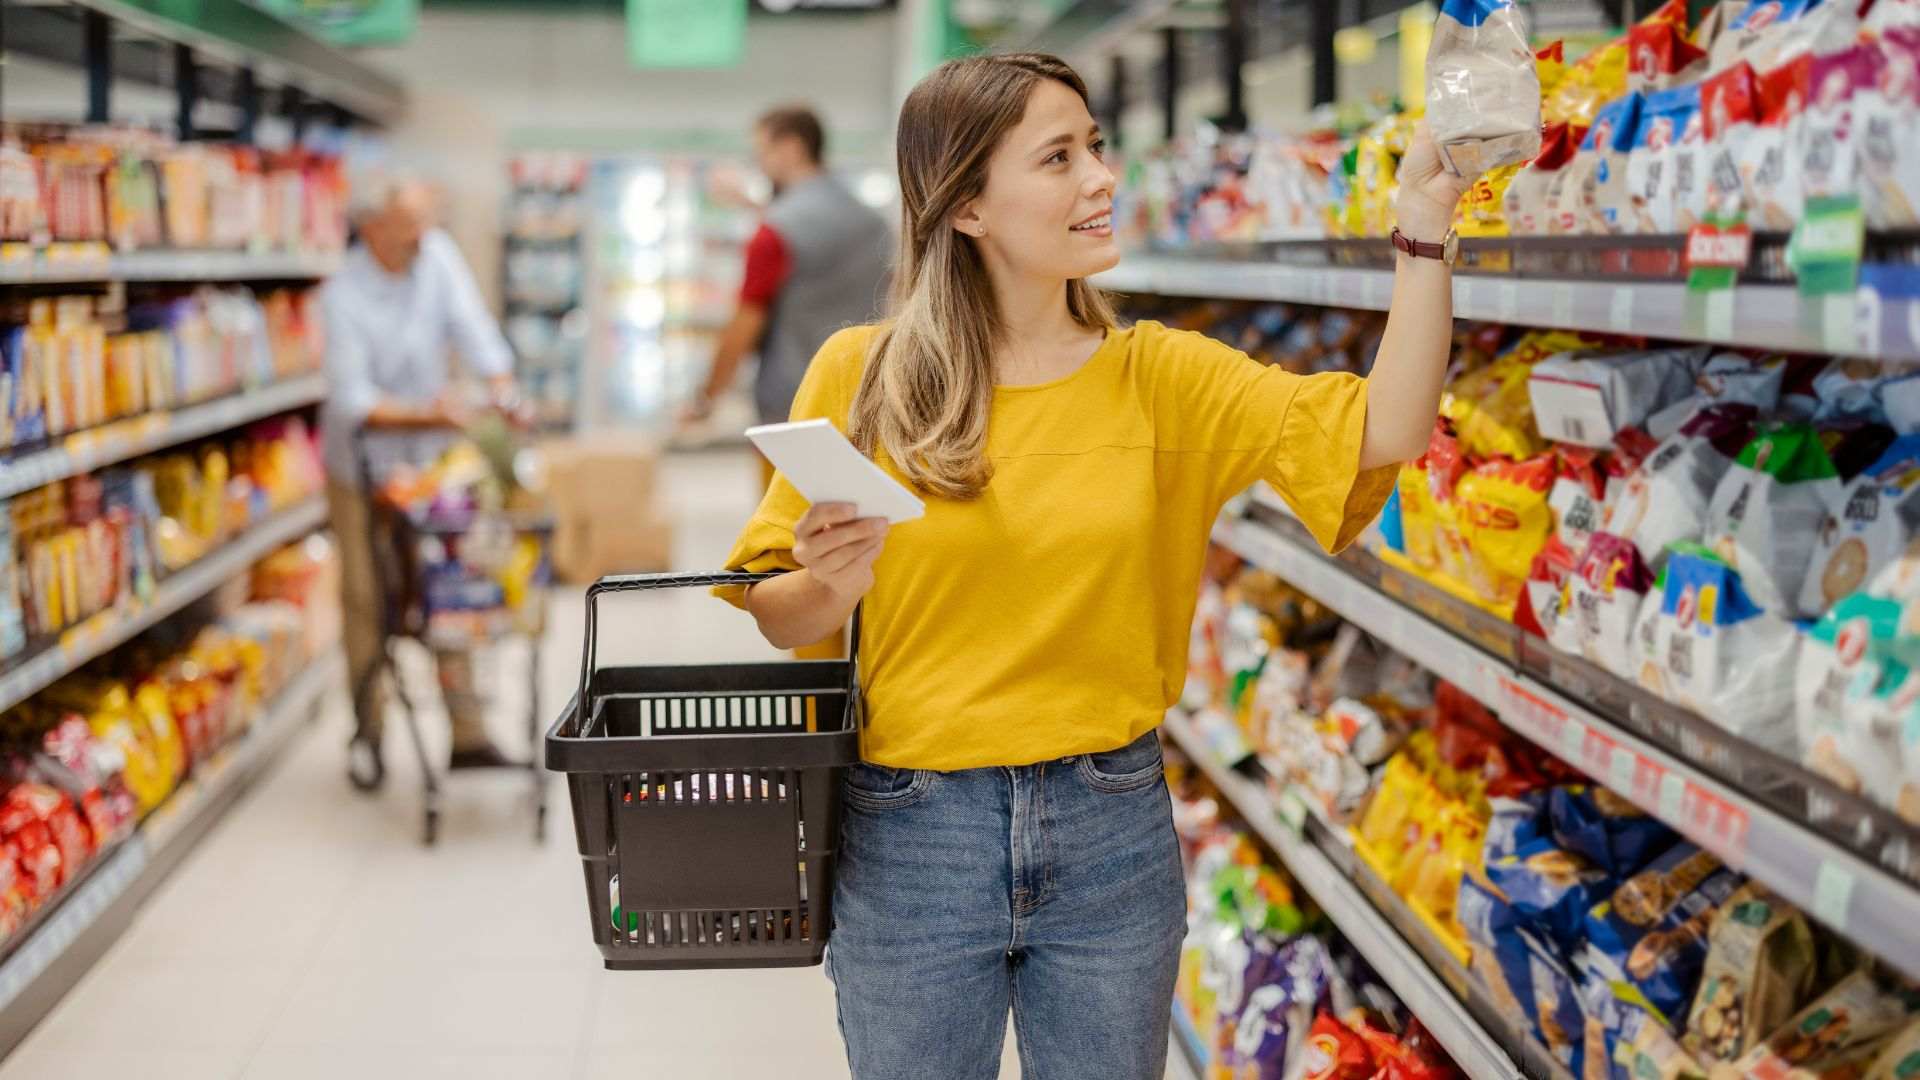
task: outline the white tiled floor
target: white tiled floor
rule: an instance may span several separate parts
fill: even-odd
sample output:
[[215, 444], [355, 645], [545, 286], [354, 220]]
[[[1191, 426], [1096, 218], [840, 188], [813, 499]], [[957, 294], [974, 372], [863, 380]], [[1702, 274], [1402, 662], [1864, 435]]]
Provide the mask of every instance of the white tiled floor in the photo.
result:
[[[441, 844], [431, 851], [420, 846], [417, 777], [398, 728], [389, 733], [390, 784], [376, 799], [355, 797], [343, 781], [344, 699], [335, 699], [321, 721], [226, 818], [154, 897], [115, 947], [0, 1068], [0, 1080], [303, 1080], [627, 1078], [845, 1077], [830, 987], [819, 969], [725, 973], [607, 973], [591, 945], [563, 785], [554, 782], [547, 843], [536, 846], [523, 776], [458, 777], [447, 791]], [[771, 655], [746, 618], [701, 594], [614, 600], [604, 634], [610, 658], [723, 659]], [[678, 562], [684, 567], [713, 568], [752, 506], [755, 466], [742, 454], [672, 460], [664, 495], [679, 525]], [[546, 703], [563, 701], [578, 674], [581, 604], [566, 594], [556, 598], [541, 672]], [[1016, 1076], [1010, 1044], [1005, 1076]]]

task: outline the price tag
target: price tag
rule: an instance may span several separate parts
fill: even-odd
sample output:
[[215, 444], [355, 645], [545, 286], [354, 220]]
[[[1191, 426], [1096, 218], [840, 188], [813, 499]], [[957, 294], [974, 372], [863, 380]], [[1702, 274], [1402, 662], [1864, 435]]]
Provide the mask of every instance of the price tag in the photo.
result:
[[1732, 288], [1709, 291], [1704, 294], [1704, 335], [1712, 341], [1726, 341], [1732, 337], [1734, 322], [1735, 294]]
[[1551, 292], [1552, 322], [1556, 328], [1567, 328], [1572, 322], [1573, 314], [1573, 292], [1571, 284], [1560, 283], [1553, 286]]
[[1815, 918], [1836, 930], [1844, 932], [1847, 927], [1851, 897], [1856, 879], [1850, 870], [1832, 861], [1822, 861], [1815, 877], [1812, 913]]
[[1878, 290], [1871, 285], [1862, 285], [1856, 292], [1854, 298], [1853, 325], [1855, 332], [1855, 343], [1862, 355], [1879, 356], [1882, 348], [1882, 327], [1883, 307]]
[[1625, 795], [1633, 794], [1638, 762], [1638, 755], [1626, 747], [1616, 746], [1612, 750], [1609, 771], [1609, 783], [1615, 792]]
[[1676, 824], [1681, 818], [1687, 785], [1684, 777], [1677, 773], [1663, 772], [1660, 777], [1658, 788], [1658, 818], [1669, 824]]
[[1838, 353], [1852, 352], [1856, 345], [1855, 323], [1857, 299], [1854, 293], [1831, 293], [1821, 297], [1821, 323], [1823, 347], [1828, 351]]
[[1584, 760], [1586, 730], [1584, 725], [1563, 716], [1560, 731], [1561, 756], [1571, 763], [1578, 765]]
[[1303, 833], [1309, 809], [1299, 794], [1290, 786], [1281, 793], [1275, 804], [1277, 816], [1295, 834]]
[[1510, 281], [1502, 281], [1496, 288], [1496, 310], [1499, 322], [1511, 323], [1517, 315], [1519, 293], [1518, 284]]
[[1608, 325], [1610, 330], [1617, 333], [1629, 333], [1633, 330], [1634, 308], [1634, 289], [1629, 286], [1614, 286], [1611, 298]]

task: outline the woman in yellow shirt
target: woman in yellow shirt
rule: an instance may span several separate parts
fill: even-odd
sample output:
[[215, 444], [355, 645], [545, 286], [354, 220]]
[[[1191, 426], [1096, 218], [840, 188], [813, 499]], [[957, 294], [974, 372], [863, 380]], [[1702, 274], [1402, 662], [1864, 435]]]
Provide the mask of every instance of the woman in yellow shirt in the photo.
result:
[[[1154, 728], [1182, 690], [1191, 622], [1211, 523], [1227, 498], [1259, 479], [1272, 483], [1329, 551], [1347, 544], [1380, 510], [1399, 464], [1425, 449], [1450, 343], [1450, 269], [1441, 259], [1400, 256], [1389, 323], [1371, 376], [1293, 376], [1204, 337], [1145, 322], [1122, 329], [1106, 299], [1083, 279], [1117, 263], [1110, 218], [1113, 184], [1080, 78], [1057, 58], [1028, 53], [953, 60], [922, 80], [902, 106], [897, 139], [904, 219], [891, 320], [839, 332], [817, 354], [793, 405], [793, 419], [829, 418], [884, 468], [928, 497], [925, 518], [892, 528], [833, 505], [811, 506], [778, 476], [727, 561], [732, 569], [794, 572], [725, 596], [749, 610], [770, 642], [784, 648], [822, 639], [862, 605], [861, 675], [869, 711], [861, 764], [850, 770], [828, 963], [855, 1080], [994, 1077], [1010, 1009], [1029, 1080], [1143, 1080], [1161, 1075], [1184, 910], [1182, 874]], [[1413, 241], [1440, 241], [1468, 179], [1446, 174], [1423, 136], [1401, 164], [1398, 223]]]

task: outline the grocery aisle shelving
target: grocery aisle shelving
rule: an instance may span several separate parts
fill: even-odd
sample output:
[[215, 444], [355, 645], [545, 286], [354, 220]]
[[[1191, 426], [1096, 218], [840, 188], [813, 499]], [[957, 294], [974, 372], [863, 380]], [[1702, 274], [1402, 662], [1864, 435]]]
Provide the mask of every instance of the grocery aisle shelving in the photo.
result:
[[323, 401], [326, 391], [326, 378], [315, 372], [197, 404], [149, 413], [62, 437], [56, 445], [0, 462], [0, 498], [8, 498], [54, 482]]
[[111, 852], [99, 856], [81, 877], [37, 913], [34, 922], [17, 934], [0, 963], [0, 1055], [12, 1050], [122, 932], [145, 898], [238, 796], [313, 715], [320, 699], [344, 677], [344, 659], [337, 646], [297, 675], [253, 723], [243, 737], [200, 768]]
[[1433, 1034], [1471, 1080], [1510, 1080], [1514, 1078], [1554, 1076], [1541, 1053], [1528, 1069], [1515, 1062], [1525, 1054], [1526, 1037], [1517, 1030], [1495, 1035], [1489, 1026], [1498, 1023], [1499, 1013], [1489, 1004], [1483, 1004], [1478, 1015], [1462, 996], [1475, 990], [1457, 963], [1447, 980], [1437, 973], [1432, 958], [1419, 952], [1410, 937], [1371, 901], [1356, 880], [1350, 849], [1338, 863], [1321, 844], [1284, 822], [1272, 799], [1258, 783], [1222, 765], [1178, 710], [1169, 713], [1163, 727], [1173, 741], [1200, 769], [1279, 858], [1289, 872], [1402, 1001]]
[[157, 250], [109, 254], [56, 256], [36, 255], [20, 259], [0, 259], [0, 285], [76, 284], [115, 281], [138, 282], [229, 282], [321, 279], [337, 271], [342, 259], [338, 253], [251, 253], [243, 251], [165, 251]]
[[328, 519], [324, 497], [314, 496], [275, 513], [232, 540], [160, 581], [150, 602], [107, 609], [62, 632], [58, 640], [0, 673], [0, 710], [10, 708], [88, 662], [123, 643], [209, 593], [271, 552], [318, 529]]
[[[1589, 773], [1732, 866], [1769, 885], [1783, 897], [1909, 975], [1920, 976], [1920, 888], [1743, 789], [1712, 776], [1697, 763], [1698, 756], [1663, 749], [1634, 730], [1661, 731], [1651, 717], [1612, 715], [1588, 706], [1605, 696], [1598, 684], [1612, 676], [1588, 674], [1591, 682], [1577, 690], [1548, 684], [1512, 659], [1455, 633], [1354, 572], [1351, 563], [1327, 557], [1305, 537], [1279, 523], [1225, 519], [1215, 528], [1214, 539], [1254, 564], [1276, 574], [1396, 650], [1451, 681], [1495, 711], [1515, 731]], [[1898, 833], [1881, 850], [1881, 858], [1910, 873], [1911, 850]], [[1382, 585], [1404, 575], [1382, 568]], [[1844, 797], [1834, 791], [1823, 798], [1836, 802]]]
[[[1861, 356], [1892, 361], [1920, 360], [1920, 296], [1914, 293], [1911, 268], [1865, 267], [1860, 289], [1834, 297], [1802, 297], [1792, 285], [1755, 284], [1713, 294], [1692, 293], [1683, 282], [1619, 282], [1466, 272], [1455, 274], [1453, 292], [1456, 317], [1520, 325], [1616, 333], [1785, 351]], [[1370, 310], [1387, 310], [1392, 292], [1393, 271], [1358, 267], [1293, 265], [1265, 261], [1133, 253], [1116, 268], [1094, 278], [1096, 285], [1119, 292], [1296, 303]]]

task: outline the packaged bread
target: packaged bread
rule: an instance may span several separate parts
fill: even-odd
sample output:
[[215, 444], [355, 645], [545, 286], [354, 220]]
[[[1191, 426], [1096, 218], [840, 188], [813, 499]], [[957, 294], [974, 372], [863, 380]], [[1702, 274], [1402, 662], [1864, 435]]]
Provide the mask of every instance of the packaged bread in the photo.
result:
[[1757, 229], [1788, 230], [1798, 221], [1804, 207], [1803, 172], [1795, 155], [1802, 138], [1800, 130], [1809, 96], [1813, 56], [1804, 54], [1773, 69], [1760, 71], [1756, 78], [1758, 121], [1738, 153], [1744, 205], [1748, 213], [1748, 223]]
[[1626, 678], [1635, 678], [1637, 653], [1633, 641], [1634, 626], [1655, 578], [1632, 543], [1608, 532], [1595, 533], [1566, 585], [1560, 618], [1571, 620], [1570, 633], [1581, 655], [1607, 670]]
[[1802, 171], [1802, 198], [1854, 195], [1860, 190], [1860, 165], [1864, 127], [1860, 113], [1867, 94], [1877, 85], [1881, 51], [1877, 46], [1864, 44], [1812, 57], [1808, 70], [1809, 98], [1797, 134], [1797, 148], [1790, 160]]
[[1748, 882], [1723, 903], [1713, 922], [1700, 986], [1693, 1003], [1682, 1043], [1697, 1060], [1727, 1062], [1741, 1057], [1761, 1039], [1787, 1021], [1813, 988], [1818, 961], [1811, 928], [1802, 914], [1757, 882]]
[[1569, 168], [1573, 170], [1563, 185], [1562, 202], [1573, 216], [1573, 232], [1583, 234], [1620, 234], [1632, 231], [1631, 196], [1626, 167], [1643, 118], [1644, 95], [1633, 92], [1601, 109]]
[[[1885, 34], [1873, 45], [1879, 52], [1873, 84], [1856, 94], [1856, 116], [1859, 123], [1859, 188], [1867, 226], [1878, 229], [1902, 228], [1920, 224], [1920, 28]], [[1892, 5], [1889, 0], [1880, 0], [1870, 12], [1876, 13]], [[1920, 11], [1920, 3], [1907, 3], [1905, 7]]]
[[1692, 414], [1675, 435], [1661, 443], [1636, 472], [1629, 475], [1607, 517], [1606, 530], [1634, 543], [1649, 567], [1657, 574], [1665, 563], [1667, 548], [1675, 542], [1699, 540], [1705, 524], [1708, 501], [1751, 438], [1757, 413], [1753, 406], [1738, 403], [1705, 407]]
[[1566, 165], [1572, 160], [1587, 129], [1561, 122], [1549, 124], [1543, 133], [1541, 152], [1518, 171], [1506, 187], [1501, 208], [1511, 235], [1545, 235], [1549, 230], [1554, 191]]
[[1861, 587], [1905, 550], [1910, 540], [1920, 532], [1920, 436], [1909, 435], [1896, 438], [1874, 464], [1847, 484], [1818, 527], [1814, 552], [1798, 606], [1801, 611], [1816, 617]]
[[1704, 176], [1704, 213], [1725, 218], [1746, 207], [1746, 196], [1741, 169], [1759, 121], [1759, 93], [1753, 68], [1744, 62], [1739, 62], [1705, 80], [1701, 88], [1701, 113], [1706, 144], [1707, 165]]
[[1434, 24], [1427, 55], [1427, 121], [1432, 138], [1449, 170], [1461, 176], [1476, 177], [1504, 165], [1528, 161], [1540, 151], [1541, 88], [1523, 17], [1513, 0], [1445, 0]]
[[[1799, 755], [1809, 768], [1847, 791], [1860, 792], [1863, 783], [1850, 749], [1854, 739], [1849, 730], [1850, 690], [1859, 682], [1871, 688], [1880, 682], [1888, 644], [1895, 638], [1903, 613], [1899, 601], [1862, 592], [1844, 597], [1807, 630], [1798, 659], [1795, 686], [1795, 717]], [[1900, 757], [1896, 743], [1895, 768]]]
[[1894, 1035], [1910, 1021], [1916, 1004], [1910, 992], [1888, 991], [1866, 970], [1850, 974], [1736, 1061], [1711, 1066], [1711, 1080], [1748, 1080], [1759, 1076], [1784, 1080], [1851, 1080], [1861, 1074], [1883, 1051]]

